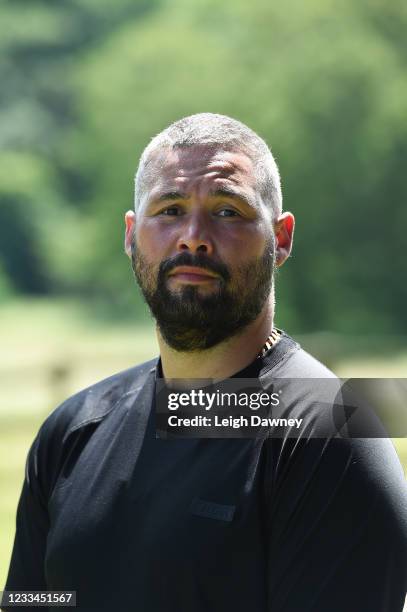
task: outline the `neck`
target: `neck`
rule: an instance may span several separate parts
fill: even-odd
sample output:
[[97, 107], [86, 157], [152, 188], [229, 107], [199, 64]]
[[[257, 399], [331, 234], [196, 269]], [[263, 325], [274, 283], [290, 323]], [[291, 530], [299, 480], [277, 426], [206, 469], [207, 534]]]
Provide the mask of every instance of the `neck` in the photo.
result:
[[196, 379], [203, 378], [215, 380], [221, 380], [229, 377], [247, 366], [255, 359], [265, 342], [272, 329], [274, 309], [272, 299], [264, 307], [259, 316], [240, 333], [209, 349], [200, 351], [188, 352], [180, 352], [173, 349], [165, 342], [157, 327], [157, 336], [160, 350], [164, 379], [179, 378], [191, 378]]

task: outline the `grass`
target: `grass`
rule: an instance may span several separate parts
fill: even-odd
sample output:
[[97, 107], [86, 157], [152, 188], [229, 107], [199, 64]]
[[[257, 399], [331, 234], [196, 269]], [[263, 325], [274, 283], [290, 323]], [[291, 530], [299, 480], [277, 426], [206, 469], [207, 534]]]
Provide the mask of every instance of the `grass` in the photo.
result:
[[6, 578], [7, 565], [10, 557], [14, 534], [16, 506], [24, 475], [24, 467], [26, 454], [40, 423], [38, 416], [14, 418], [1, 416], [0, 421], [1, 440], [0, 449], [0, 487], [1, 491], [0, 502], [0, 585], [3, 586]]
[[[1, 402], [0, 411], [0, 590], [5, 582], [14, 534], [15, 511], [23, 479], [25, 460], [28, 449], [40, 425], [49, 412], [66, 397], [104, 377], [150, 358], [158, 353], [152, 324], [100, 323], [76, 303], [35, 300], [5, 304], [0, 308], [0, 336], [2, 340], [0, 359]], [[391, 356], [370, 358], [355, 356], [350, 359], [345, 356], [335, 358], [337, 363], [329, 365], [342, 377], [360, 377], [378, 376], [405, 377], [407, 369], [407, 352], [396, 352]], [[394, 441], [403, 466], [407, 469], [407, 439], [398, 439]], [[306, 347], [309, 339], [305, 338], [303, 343]]]

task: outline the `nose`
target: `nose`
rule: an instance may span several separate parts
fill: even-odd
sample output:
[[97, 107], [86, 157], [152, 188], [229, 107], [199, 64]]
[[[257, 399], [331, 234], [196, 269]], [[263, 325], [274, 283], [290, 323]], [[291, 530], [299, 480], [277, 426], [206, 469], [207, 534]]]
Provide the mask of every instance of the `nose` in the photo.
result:
[[200, 212], [196, 214], [186, 215], [185, 222], [182, 227], [181, 233], [179, 238], [177, 241], [177, 251], [181, 252], [188, 251], [194, 253], [203, 253], [207, 255], [213, 255], [213, 244], [209, 226], [207, 221], [205, 218], [204, 213]]

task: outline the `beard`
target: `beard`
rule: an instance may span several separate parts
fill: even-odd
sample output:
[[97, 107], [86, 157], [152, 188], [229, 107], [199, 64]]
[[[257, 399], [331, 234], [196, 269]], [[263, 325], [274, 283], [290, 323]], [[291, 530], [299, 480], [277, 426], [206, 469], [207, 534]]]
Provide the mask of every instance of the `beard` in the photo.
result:
[[[146, 260], [133, 240], [132, 249], [132, 265], [136, 280], [164, 339], [168, 345], [176, 351], [185, 352], [199, 351], [208, 349], [231, 337], [240, 333], [257, 318], [270, 295], [272, 289], [275, 266], [275, 248], [274, 235], [271, 234], [261, 257], [252, 259], [233, 270], [233, 274], [225, 264], [213, 260], [203, 254], [194, 255], [186, 251], [161, 262], [157, 273]], [[218, 288], [209, 294], [202, 294], [198, 285], [183, 285], [176, 291], [171, 291], [168, 287], [168, 273], [176, 267], [186, 265], [205, 268], [217, 274]]]

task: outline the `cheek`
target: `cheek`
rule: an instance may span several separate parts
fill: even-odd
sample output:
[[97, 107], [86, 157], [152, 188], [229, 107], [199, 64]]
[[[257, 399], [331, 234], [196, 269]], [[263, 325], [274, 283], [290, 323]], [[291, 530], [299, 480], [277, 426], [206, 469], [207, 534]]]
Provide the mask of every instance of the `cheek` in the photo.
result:
[[136, 232], [136, 238], [137, 246], [145, 259], [150, 262], [154, 262], [161, 261], [165, 254], [168, 237], [164, 231], [159, 227], [157, 223], [152, 223], [150, 220], [146, 219], [139, 223]]
[[221, 233], [218, 240], [218, 251], [221, 259], [230, 260], [236, 265], [240, 265], [245, 263], [249, 260], [257, 259], [262, 257], [270, 239], [270, 234], [267, 234], [264, 228], [259, 225], [253, 225], [244, 228], [236, 226], [230, 227]]

